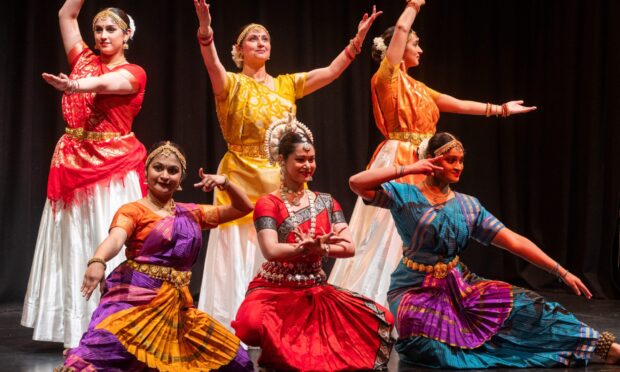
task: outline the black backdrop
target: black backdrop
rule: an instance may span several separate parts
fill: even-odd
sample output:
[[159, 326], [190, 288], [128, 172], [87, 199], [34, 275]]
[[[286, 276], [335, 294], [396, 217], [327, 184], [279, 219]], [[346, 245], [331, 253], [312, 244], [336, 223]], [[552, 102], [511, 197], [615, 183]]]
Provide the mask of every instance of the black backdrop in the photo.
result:
[[[527, 236], [587, 282], [598, 296], [617, 297], [620, 292], [613, 280], [618, 261], [615, 243], [620, 195], [620, 130], [619, 73], [620, 2], [575, 0], [479, 0], [465, 1], [429, 0], [414, 26], [421, 38], [422, 64], [412, 74], [437, 90], [461, 98], [500, 103], [512, 99], [521, 99], [540, 108], [531, 114], [503, 119], [443, 114], [437, 128], [457, 134], [467, 146], [466, 172], [456, 190], [476, 195], [482, 203], [512, 229]], [[9, 1], [0, 13], [0, 175], [0, 231], [2, 259], [0, 265], [0, 302], [23, 300], [45, 195], [49, 162], [54, 146], [64, 127], [60, 109], [60, 94], [41, 80], [41, 72], [68, 72], [57, 23], [57, 13], [62, 1]], [[146, 147], [159, 139], [172, 139], [185, 147], [191, 170], [204, 166], [214, 171], [225, 149], [216, 119], [209, 80], [201, 60], [195, 35], [197, 25], [192, 0], [114, 1], [87, 0], [79, 19], [84, 39], [92, 46], [91, 19], [102, 6], [120, 6], [136, 18], [137, 32], [127, 58], [145, 68], [149, 79], [143, 108], [133, 127]], [[350, 217], [355, 199], [347, 186], [347, 178], [364, 167], [381, 138], [372, 119], [368, 81], [376, 68], [369, 56], [371, 39], [396, 22], [405, 2], [376, 0], [383, 13], [369, 33], [362, 53], [335, 83], [299, 101], [298, 118], [312, 128], [317, 139], [318, 171], [311, 188], [333, 193]], [[371, 9], [371, 0], [265, 0], [261, 1], [213, 0], [212, 9], [216, 46], [227, 70], [236, 71], [229, 54], [233, 35], [241, 26], [252, 21], [265, 24], [272, 34], [273, 52], [267, 70], [272, 74], [303, 71], [328, 64], [353, 36], [362, 13]], [[464, 259], [482, 275], [537, 287], [553, 284], [552, 277], [498, 249], [471, 246]], [[190, 189], [191, 176], [177, 200], [210, 202], [212, 197]], [[194, 272], [201, 273], [203, 255]], [[197, 275], [193, 280], [195, 290], [201, 277]]]

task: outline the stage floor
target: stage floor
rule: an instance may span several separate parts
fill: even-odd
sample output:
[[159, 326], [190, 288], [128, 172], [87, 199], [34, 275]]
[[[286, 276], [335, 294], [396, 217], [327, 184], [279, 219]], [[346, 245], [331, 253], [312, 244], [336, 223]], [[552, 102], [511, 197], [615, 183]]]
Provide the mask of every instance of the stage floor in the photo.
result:
[[[0, 371], [50, 372], [56, 366], [62, 362], [62, 345], [57, 343], [39, 342], [31, 340], [32, 331], [19, 325], [21, 310], [21, 304], [5, 304], [0, 306]], [[550, 292], [542, 292], [548, 299], [560, 302], [580, 319], [599, 330], [610, 330], [620, 336], [620, 301], [600, 300], [585, 301], [584, 299], [564, 293]], [[393, 351], [389, 367], [389, 371], [419, 371], [425, 369], [399, 364], [397, 354]], [[587, 368], [571, 369], [571, 371], [615, 371], [620, 372], [620, 366], [612, 366], [593, 364]], [[255, 362], [259, 354], [259, 350], [251, 350], [252, 357]], [[494, 369], [489, 371], [517, 371], [517, 369]], [[526, 371], [541, 371], [544, 369], [529, 369]]]

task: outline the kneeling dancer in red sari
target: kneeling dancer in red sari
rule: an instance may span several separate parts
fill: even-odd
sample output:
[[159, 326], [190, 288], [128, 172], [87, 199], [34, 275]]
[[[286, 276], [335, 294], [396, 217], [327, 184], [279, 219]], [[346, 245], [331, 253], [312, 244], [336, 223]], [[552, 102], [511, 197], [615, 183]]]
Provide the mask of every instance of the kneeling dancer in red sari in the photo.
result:
[[267, 132], [265, 143], [270, 160], [281, 166], [281, 184], [279, 189], [260, 198], [255, 205], [254, 221], [261, 250], [267, 260], [252, 282], [232, 324], [237, 336], [248, 345], [261, 346], [262, 352], [258, 362], [261, 367], [278, 370], [322, 371], [386, 369], [393, 341], [390, 335], [393, 325], [393, 318], [389, 311], [368, 298], [328, 284], [322, 268], [322, 260], [327, 257], [351, 257], [354, 253], [350, 233], [340, 205], [331, 195], [305, 189], [305, 183], [311, 181], [316, 167], [312, 134], [304, 125], [292, 119], [275, 122]]

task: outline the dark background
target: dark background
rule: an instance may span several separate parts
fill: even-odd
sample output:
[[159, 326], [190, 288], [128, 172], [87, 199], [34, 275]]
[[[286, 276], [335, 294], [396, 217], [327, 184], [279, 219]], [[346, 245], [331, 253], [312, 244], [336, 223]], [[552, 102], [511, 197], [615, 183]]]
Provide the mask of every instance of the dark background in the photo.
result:
[[[410, 73], [436, 90], [459, 98], [498, 103], [520, 98], [540, 109], [530, 114], [504, 119], [442, 114], [437, 130], [454, 132], [467, 146], [466, 172], [455, 189], [477, 196], [483, 204], [513, 230], [530, 238], [567, 268], [584, 279], [597, 296], [618, 297], [618, 218], [620, 197], [620, 103], [618, 98], [620, 55], [620, 1], [555, 0], [428, 0], [415, 24], [424, 51], [420, 66]], [[58, 28], [57, 14], [62, 1], [7, 1], [0, 13], [0, 251], [0, 302], [23, 301], [46, 190], [49, 163], [53, 149], [64, 128], [60, 107], [61, 94], [43, 82], [41, 72], [69, 72]], [[213, 197], [192, 190], [191, 184], [200, 165], [214, 171], [225, 147], [215, 115], [213, 98], [196, 39], [197, 20], [191, 0], [88, 1], [78, 18], [84, 39], [92, 46], [91, 19], [97, 11], [106, 6], [120, 6], [135, 18], [138, 29], [127, 58], [144, 67], [148, 75], [147, 92], [142, 111], [134, 123], [135, 133], [148, 148], [155, 141], [169, 138], [184, 146], [192, 172], [177, 200], [210, 203]], [[356, 196], [347, 187], [347, 177], [363, 169], [381, 138], [373, 123], [368, 82], [377, 66], [370, 60], [371, 39], [396, 22], [405, 1], [375, 1], [384, 13], [369, 32], [362, 53], [335, 83], [299, 101], [298, 118], [313, 129], [317, 142], [318, 168], [312, 188], [334, 194], [350, 217]], [[263, 23], [271, 32], [273, 49], [267, 72], [274, 74], [304, 71], [327, 65], [353, 37], [362, 14], [371, 10], [372, 2], [363, 0], [224, 0], [212, 2], [213, 27], [220, 58], [228, 70], [237, 71], [229, 55], [235, 32], [249, 21]], [[538, 288], [558, 285], [551, 276], [498, 249], [472, 245], [463, 259], [481, 275]], [[199, 286], [204, 254], [195, 268], [194, 290]]]

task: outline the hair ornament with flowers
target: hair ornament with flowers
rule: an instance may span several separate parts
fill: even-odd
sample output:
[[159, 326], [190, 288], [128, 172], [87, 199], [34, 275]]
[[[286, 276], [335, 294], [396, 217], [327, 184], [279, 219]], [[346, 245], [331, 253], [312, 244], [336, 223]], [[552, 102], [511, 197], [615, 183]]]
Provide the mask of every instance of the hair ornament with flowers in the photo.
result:
[[417, 148], [417, 153], [419, 161], [420, 160], [427, 158], [427, 150], [430, 138], [426, 138], [421, 142]]
[[313, 134], [307, 126], [297, 120], [293, 114], [289, 112], [286, 118], [273, 122], [269, 127], [265, 133], [264, 146], [265, 153], [266, 153], [270, 164], [275, 165], [279, 154], [279, 148], [280, 142], [284, 135], [291, 132], [299, 133], [310, 141], [304, 145], [309, 146], [314, 143]]
[[373, 40], [373, 44], [375, 49], [381, 52], [381, 59], [383, 59], [385, 55], [387, 48], [385, 41], [382, 37], [375, 37]]

